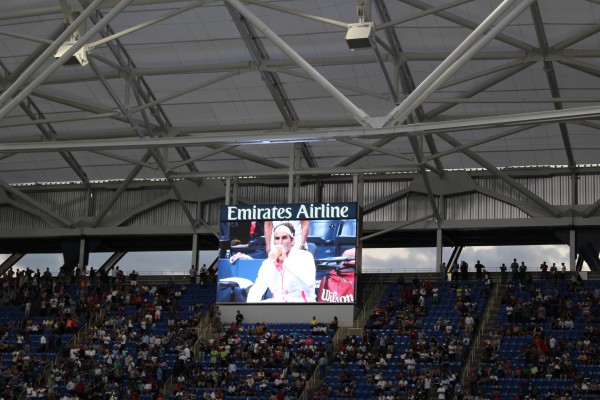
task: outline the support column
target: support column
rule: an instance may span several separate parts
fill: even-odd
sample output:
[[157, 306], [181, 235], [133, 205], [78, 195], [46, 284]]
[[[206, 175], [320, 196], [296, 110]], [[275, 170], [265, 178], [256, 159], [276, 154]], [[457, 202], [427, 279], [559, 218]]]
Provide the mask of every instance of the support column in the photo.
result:
[[301, 169], [302, 153], [302, 143], [294, 143], [294, 162], [295, 160], [294, 171], [294, 202], [300, 202], [301, 184], [301, 176], [296, 174], [295, 175], [295, 171], [296, 171]]
[[79, 266], [82, 276], [83, 274], [84, 276], [87, 271], [86, 254], [86, 246], [85, 239], [83, 236], [80, 240], [79, 257]]
[[238, 197], [239, 183], [239, 179], [237, 178], [235, 178], [233, 182], [233, 184], [231, 198], [232, 203], [229, 204], [238, 204]]
[[[577, 268], [576, 261], [577, 254], [576, 231], [573, 229], [569, 229], [569, 270], [574, 272]], [[578, 204], [578, 176], [574, 170], [571, 176], [571, 202], [573, 208]], [[573, 215], [571, 216], [572, 221], [574, 227]]]
[[365, 186], [364, 174], [360, 174], [358, 177], [357, 186], [358, 184], [357, 191], [357, 197], [356, 201], [357, 201], [360, 208], [364, 205], [364, 189], [365, 191], [364, 184]]
[[198, 275], [199, 266], [198, 239], [198, 235], [199, 234], [195, 233], [192, 236], [192, 247], [191, 266], [193, 267], [194, 271], [194, 275]]
[[226, 180], [225, 195], [225, 205], [230, 205], [231, 197], [231, 178], [227, 178]]
[[576, 269], [576, 249], [577, 251], [576, 242], [576, 232], [573, 228], [569, 232], [569, 248], [570, 252], [569, 257], [569, 270], [571, 271], [575, 271]]
[[294, 176], [293, 173], [290, 172], [289, 176], [288, 177], [288, 183], [287, 198], [287, 202], [289, 203], [293, 203], [294, 180]]
[[289, 167], [288, 178], [287, 203], [293, 203], [299, 200], [299, 178], [296, 174], [296, 171], [299, 169], [301, 152], [300, 143], [294, 143], [290, 152]]
[[[219, 258], [224, 258], [228, 257], [227, 253], [229, 252], [231, 243], [230, 240], [230, 223], [225, 222], [220, 224], [219, 235]], [[227, 178], [226, 181], [225, 206], [229, 205], [236, 204], [237, 194], [233, 200], [232, 204], [232, 178]], [[234, 178], [233, 185], [233, 192], [237, 193], [237, 178]]]
[[443, 244], [442, 229], [438, 227], [437, 231], [436, 232], [436, 269], [438, 273], [443, 274], [446, 272], [442, 267], [443, 257]]
[[14, 253], [3, 262], [0, 265], [0, 276], [4, 275], [7, 271], [11, 269], [18, 261], [22, 259], [25, 255], [24, 253]]

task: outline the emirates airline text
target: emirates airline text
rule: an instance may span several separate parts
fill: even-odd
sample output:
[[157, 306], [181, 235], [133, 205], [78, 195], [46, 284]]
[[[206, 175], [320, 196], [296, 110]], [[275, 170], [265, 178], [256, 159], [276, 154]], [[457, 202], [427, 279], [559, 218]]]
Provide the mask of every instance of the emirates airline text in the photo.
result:
[[231, 221], [258, 220], [300, 220], [323, 219], [341, 219], [356, 218], [355, 208], [346, 203], [340, 204], [331, 204], [327, 203], [319, 204], [312, 204], [278, 205], [273, 205], [263, 206], [259, 205], [247, 206], [227, 206], [226, 220]]

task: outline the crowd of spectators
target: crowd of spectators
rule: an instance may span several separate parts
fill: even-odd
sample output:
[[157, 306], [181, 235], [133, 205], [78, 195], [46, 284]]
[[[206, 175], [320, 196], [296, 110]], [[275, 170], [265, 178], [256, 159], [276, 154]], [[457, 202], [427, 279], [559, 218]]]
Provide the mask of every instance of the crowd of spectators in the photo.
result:
[[338, 322], [333, 322], [328, 325], [323, 323], [286, 325], [258, 323], [233, 323], [220, 326], [214, 338], [198, 346], [199, 356], [186, 368], [175, 371], [176, 386], [175, 391], [176, 398], [226, 398], [226, 396], [241, 396], [253, 398], [283, 400], [299, 398], [306, 385], [306, 381], [312, 376], [323, 357]]
[[0, 376], [0, 385], [3, 398], [16, 397], [25, 387], [31, 395], [45, 395], [49, 392], [45, 385], [45, 367], [53, 360], [64, 344], [70, 341], [79, 330], [81, 322], [86, 320], [96, 311], [99, 301], [97, 294], [85, 291], [86, 285], [82, 291], [77, 283], [79, 270], [75, 270], [71, 275], [62, 270], [55, 278], [48, 269], [42, 273], [38, 270], [26, 269], [6, 272], [0, 279], [2, 312], [0, 314], [0, 355], [2, 359], [2, 372]]
[[[180, 301], [187, 293], [186, 285], [139, 283], [137, 272], [132, 271], [126, 281], [124, 272], [116, 268], [112, 276], [94, 271], [84, 278], [79, 271], [54, 277], [48, 272], [20, 271], [0, 278], [2, 305], [20, 309], [22, 318], [0, 318], [1, 396], [8, 400], [24, 389], [27, 398], [70, 399], [163, 399], [163, 384], [172, 375], [174, 399], [243, 397], [285, 400], [298, 398], [315, 370], [325, 382], [312, 393], [315, 399], [356, 397], [358, 388], [363, 396], [381, 400], [465, 397], [499, 399], [504, 380], [517, 380], [519, 397], [561, 399], [571, 396], [600, 394], [600, 388], [590, 371], [595, 367], [600, 372], [600, 287], [587, 284], [576, 274], [569, 279], [553, 265], [545, 270], [541, 281], [533, 281], [531, 274], [515, 274], [516, 279], [509, 280], [497, 324], [485, 342], [483, 362], [468, 373], [469, 391], [465, 394], [458, 380], [458, 373], [476, 328], [481, 310], [491, 287], [491, 276], [481, 265], [476, 282], [468, 282], [459, 275], [450, 282], [414, 278], [406, 283], [402, 276], [372, 313], [362, 334], [345, 338], [336, 353], [332, 351], [331, 337], [337, 329], [337, 318], [327, 324], [313, 320], [304, 327], [284, 328], [276, 324], [246, 323], [239, 311], [234, 323], [221, 325], [219, 307], [214, 305], [207, 311], [215, 329], [215, 339], [199, 341], [196, 325], [207, 310], [202, 303], [183, 307]], [[78, 329], [103, 307], [104, 317], [81, 333]], [[539, 379], [566, 381], [566, 386], [539, 388]], [[506, 351], [506, 343], [517, 344], [517, 352]], [[75, 334], [79, 340], [68, 344]]]
[[421, 280], [416, 277], [407, 283], [401, 276], [370, 317], [361, 336], [348, 336], [341, 344], [339, 350], [334, 356], [332, 374], [316, 392], [316, 398], [327, 398], [327, 396], [368, 398], [385, 400], [390, 399], [425, 399], [429, 398], [444, 399], [462, 393], [462, 387], [457, 379], [464, 355], [469, 347], [482, 308], [473, 292], [483, 292], [482, 282], [445, 282], [429, 279]]
[[[482, 364], [470, 371], [469, 382], [475, 393], [497, 396], [503, 383], [514, 381], [522, 397], [527, 396], [532, 399], [555, 399], [592, 394], [600, 395], [597, 378], [600, 372], [600, 288], [596, 282], [584, 282], [577, 273], [568, 279], [555, 278], [555, 268], [551, 267], [542, 280], [533, 280], [530, 276], [510, 282], [502, 302], [503, 306], [494, 329], [486, 340]], [[562, 381], [560, 387], [548, 387], [543, 381]]]
[[[135, 399], [145, 395], [149, 398], [162, 398], [163, 383], [176, 368], [181, 369], [186, 357], [191, 359], [191, 349], [198, 337], [195, 327], [208, 306], [197, 302], [183, 308], [181, 300], [186, 294], [186, 285], [176, 285], [172, 282], [161, 284], [140, 284], [135, 273], [129, 285], [125, 285], [125, 274], [117, 267], [112, 274], [90, 270], [86, 276], [76, 268], [71, 275], [62, 271], [55, 277], [47, 270], [43, 273], [27, 270], [4, 274], [0, 281], [3, 311], [0, 315], [0, 353], [2, 364], [0, 376], [0, 397], [4, 399], [17, 398], [23, 391], [27, 399]], [[214, 301], [214, 290], [206, 289], [210, 296]], [[85, 334], [79, 329], [87, 323]], [[94, 315], [94, 323], [89, 322]]]

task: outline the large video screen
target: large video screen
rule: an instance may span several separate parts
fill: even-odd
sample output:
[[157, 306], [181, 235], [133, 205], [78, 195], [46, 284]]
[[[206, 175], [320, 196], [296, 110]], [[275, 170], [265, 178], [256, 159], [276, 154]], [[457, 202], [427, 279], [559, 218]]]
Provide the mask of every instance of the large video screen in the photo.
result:
[[220, 243], [218, 269], [217, 303], [355, 303], [356, 260], [359, 249], [357, 239], [359, 228], [358, 203], [300, 203], [275, 205], [231, 205], [221, 207]]

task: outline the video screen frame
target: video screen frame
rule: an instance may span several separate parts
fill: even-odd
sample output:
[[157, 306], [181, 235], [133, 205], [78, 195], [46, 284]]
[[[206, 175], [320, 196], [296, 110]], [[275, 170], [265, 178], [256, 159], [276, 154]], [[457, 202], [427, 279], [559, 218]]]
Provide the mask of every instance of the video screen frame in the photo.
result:
[[[360, 258], [359, 234], [360, 230], [360, 211], [357, 203], [314, 203], [231, 205], [222, 206], [220, 216], [220, 233], [217, 283], [217, 304], [242, 303], [272, 303], [276, 304], [297, 303], [329, 304], [336, 303], [355, 303], [357, 262]], [[285, 245], [290, 249], [269, 252], [270, 247], [275, 249]]]

